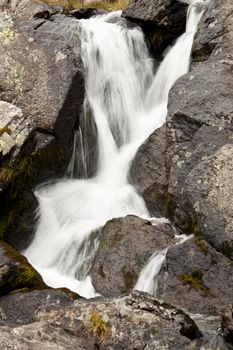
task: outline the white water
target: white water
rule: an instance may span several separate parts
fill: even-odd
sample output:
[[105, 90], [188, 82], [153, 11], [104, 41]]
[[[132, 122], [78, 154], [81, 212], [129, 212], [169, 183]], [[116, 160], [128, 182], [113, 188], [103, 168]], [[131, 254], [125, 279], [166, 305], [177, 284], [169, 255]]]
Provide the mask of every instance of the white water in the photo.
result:
[[[160, 251], [156, 251], [151, 257], [146, 265], [141, 272], [137, 281], [134, 288], [136, 290], [146, 292], [156, 297], [157, 295], [157, 291], [159, 280], [163, 272], [166, 276], [165, 265], [166, 267], [166, 257], [168, 249], [168, 248], [165, 249]], [[186, 240], [194, 238], [193, 237], [193, 235], [188, 236], [186, 235], [177, 235], [175, 236], [178, 241], [176, 244], [181, 244], [185, 242]]]
[[190, 62], [190, 56], [193, 39], [202, 11], [198, 5], [203, 1], [197, 1], [189, 8], [186, 33], [179, 38], [176, 43], [167, 53], [154, 78], [153, 75], [153, 62], [150, 57], [141, 31], [136, 28], [128, 30], [120, 18], [120, 12], [80, 21], [80, 32], [82, 43], [82, 56], [84, 64], [86, 77], [86, 102], [90, 107], [94, 116], [98, 134], [98, 160], [96, 176], [92, 178], [79, 180], [75, 179], [69, 180], [65, 179], [56, 184], [43, 187], [36, 192], [40, 203], [38, 228], [33, 242], [24, 253], [28, 259], [42, 275], [46, 283], [53, 287], [66, 287], [88, 298], [96, 295], [88, 274], [91, 262], [99, 243], [98, 229], [113, 217], [121, 217], [130, 214], [150, 218], [143, 200], [127, 180], [130, 163], [140, 145], [153, 131], [164, 123], [167, 111], [167, 102], [169, 90], [177, 78], [188, 71]]

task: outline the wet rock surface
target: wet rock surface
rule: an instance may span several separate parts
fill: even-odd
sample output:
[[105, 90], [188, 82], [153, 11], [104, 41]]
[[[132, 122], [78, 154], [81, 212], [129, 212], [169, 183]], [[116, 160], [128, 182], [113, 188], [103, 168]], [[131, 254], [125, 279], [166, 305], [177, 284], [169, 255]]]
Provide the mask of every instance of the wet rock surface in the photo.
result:
[[106, 224], [102, 230], [100, 237], [100, 244], [92, 265], [91, 274], [94, 286], [98, 292], [105, 296], [115, 296], [129, 291], [134, 287], [140, 272], [151, 256], [157, 250], [164, 249], [175, 241], [174, 237], [175, 231], [167, 224], [161, 224], [154, 226], [148, 221], [135, 216], [128, 216], [125, 218], [113, 219]]
[[28, 262], [26, 258], [21, 255], [17, 252], [11, 247], [4, 242], [0, 241], [0, 295], [4, 295], [10, 293], [15, 292], [22, 289], [31, 289], [35, 288], [38, 289], [42, 289], [46, 287], [41, 277]]
[[143, 0], [131, 0], [128, 6], [123, 11], [122, 15], [126, 18], [141, 25], [142, 28], [150, 44], [153, 55], [157, 58], [159, 58], [167, 46], [171, 44], [177, 37], [185, 31], [186, 14], [187, 10], [187, 4], [174, 0], [161, 0], [157, 1]]
[[18, 345], [22, 349], [46, 348], [55, 349], [72, 349], [75, 347], [79, 349], [139, 349], [143, 348], [150, 349], [187, 349], [193, 340], [201, 336], [200, 332], [192, 320], [182, 312], [153, 298], [146, 294], [136, 292], [127, 296], [111, 300], [103, 300], [88, 302], [77, 301], [73, 306], [62, 306], [47, 309], [45, 304], [45, 308], [39, 308], [34, 314], [33, 323], [16, 327], [18, 328], [4, 326], [0, 327], [0, 344], [2, 349], [11, 349]]
[[233, 297], [233, 265], [225, 256], [217, 252], [204, 239], [198, 238], [188, 240], [184, 243], [169, 248], [166, 257], [166, 277], [165, 286], [159, 286], [157, 292], [157, 296], [165, 301], [182, 308], [192, 313], [208, 315], [220, 315], [224, 309], [231, 301]]

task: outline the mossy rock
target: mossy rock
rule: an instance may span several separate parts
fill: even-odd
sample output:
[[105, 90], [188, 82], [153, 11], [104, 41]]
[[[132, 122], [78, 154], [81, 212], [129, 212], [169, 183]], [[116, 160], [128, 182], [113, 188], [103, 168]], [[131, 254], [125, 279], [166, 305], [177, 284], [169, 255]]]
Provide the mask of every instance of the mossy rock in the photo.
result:
[[4, 295], [12, 293], [23, 289], [25, 290], [42, 289], [47, 288], [41, 277], [33, 267], [28, 263], [27, 259], [17, 252], [10, 246], [4, 242], [0, 240], [0, 295]]

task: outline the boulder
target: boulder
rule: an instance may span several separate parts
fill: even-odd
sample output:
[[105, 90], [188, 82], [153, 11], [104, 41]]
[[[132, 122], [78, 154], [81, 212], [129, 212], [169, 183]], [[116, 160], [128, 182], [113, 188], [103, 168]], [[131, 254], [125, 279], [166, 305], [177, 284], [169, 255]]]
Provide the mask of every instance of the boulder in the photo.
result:
[[[172, 88], [169, 95], [167, 121], [166, 125], [155, 131], [139, 150], [133, 163], [131, 174], [134, 181], [153, 215], [159, 213], [168, 216], [171, 221], [187, 234], [203, 235], [208, 242], [219, 251], [232, 258], [233, 219], [231, 202], [233, 185], [232, 180], [232, 154], [233, 80], [232, 69], [233, 65], [232, 36], [233, 19], [231, 1], [222, 2], [218, 1], [211, 1], [208, 6], [199, 25], [193, 48], [193, 64], [190, 72], [179, 79]], [[148, 169], [153, 169], [153, 175], [148, 176]], [[147, 175], [143, 180], [143, 168]]]
[[[194, 48], [196, 48], [195, 58], [197, 62], [190, 73], [180, 78], [175, 84], [170, 93], [169, 99], [167, 123], [167, 163], [169, 176], [168, 199], [169, 215], [179, 227], [187, 232], [201, 233], [210, 244], [229, 257], [233, 257], [233, 222], [231, 201], [232, 191], [232, 160], [231, 154], [232, 150], [233, 112], [233, 80], [232, 69], [233, 65], [232, 54], [232, 48], [228, 41], [233, 22], [230, 3], [211, 2], [200, 25], [200, 31], [197, 35]], [[207, 54], [203, 47], [204, 40], [210, 40], [210, 32], [213, 37], [213, 44]], [[213, 19], [213, 12], [220, 17]], [[205, 38], [203, 31], [204, 26], [207, 33]]]
[[27, 259], [18, 253], [11, 247], [4, 242], [0, 241], [0, 295], [4, 295], [10, 293], [14, 293], [20, 290], [39, 289], [47, 288], [41, 277], [28, 262]]
[[130, 181], [142, 195], [150, 212], [157, 215], [166, 215], [166, 198], [168, 183], [168, 177], [166, 165], [166, 153], [167, 147], [166, 126], [164, 125], [153, 133], [139, 149], [132, 163], [129, 176]]
[[5, 326], [14, 327], [29, 324], [34, 322], [35, 317], [38, 312], [42, 309], [56, 310], [63, 307], [69, 307], [73, 305], [74, 301], [65, 291], [52, 289], [44, 289], [42, 290], [24, 291], [11, 294], [0, 297], [0, 325]]
[[159, 0], [155, 1], [145, 0], [131, 0], [128, 6], [123, 10], [122, 15], [128, 19], [139, 24], [142, 28], [150, 44], [153, 54], [156, 58], [160, 58], [165, 48], [169, 45], [181, 34], [185, 31], [186, 16], [187, 10], [187, 4], [180, 2], [177, 0]]
[[124, 218], [113, 219], [106, 224], [102, 230], [100, 237], [100, 243], [96, 255], [92, 264], [91, 273], [94, 286], [98, 292], [105, 296], [115, 296], [130, 291], [134, 286], [141, 270], [148, 260], [156, 250], [164, 249], [175, 241], [173, 228], [167, 224], [161, 224], [154, 226], [148, 221], [135, 216], [128, 216]]
[[169, 248], [166, 257], [166, 280], [165, 285], [158, 285], [157, 292], [157, 297], [161, 298], [166, 302], [170, 303], [191, 313], [209, 315], [220, 315], [224, 310], [233, 300], [233, 263], [222, 254], [215, 251], [206, 241], [199, 237]]
[[232, 304], [230, 307], [226, 308], [225, 312], [222, 314], [221, 319], [221, 328], [223, 336], [227, 342], [233, 345], [233, 309]]
[[4, 1], [0, 3], [0, 102], [1, 114], [0, 137], [0, 199], [3, 204], [0, 208], [0, 238], [7, 241], [18, 249], [25, 249], [32, 238], [35, 221], [32, 214], [38, 204], [31, 189], [42, 182], [49, 181], [64, 175], [68, 165], [72, 150], [74, 131], [79, 122], [79, 117], [84, 98], [84, 80], [80, 55], [80, 43], [76, 19], [61, 14], [62, 9], [58, 7], [50, 7], [44, 4], [38, 4], [25, 0], [9, 3]]
[[39, 309], [34, 315], [33, 323], [16, 327], [0, 326], [0, 345], [2, 349], [11, 349], [15, 347], [25, 350], [40, 348], [59, 349], [112, 349], [170, 349], [176, 350], [187, 349], [192, 344], [191, 340], [198, 338], [201, 334], [194, 322], [186, 315], [182, 311], [178, 310], [155, 299], [146, 294], [136, 292], [127, 296], [111, 300], [98, 300], [89, 302], [77, 301], [73, 307], [71, 306]]

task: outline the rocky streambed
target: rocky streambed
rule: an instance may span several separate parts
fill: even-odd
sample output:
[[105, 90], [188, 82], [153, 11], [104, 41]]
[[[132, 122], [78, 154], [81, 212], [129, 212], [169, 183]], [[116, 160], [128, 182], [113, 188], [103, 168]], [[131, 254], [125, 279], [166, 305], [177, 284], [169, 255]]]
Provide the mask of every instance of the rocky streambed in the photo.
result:
[[[70, 13], [59, 7], [53, 7], [24, 0], [16, 2], [0, 1], [0, 253], [0, 349], [201, 349], [230, 349], [233, 342], [232, 304], [233, 300], [233, 201], [232, 119], [233, 115], [233, 1], [210, 1], [200, 23], [194, 42], [190, 72], [179, 79], [170, 91], [166, 124], [154, 132], [139, 149], [130, 169], [130, 180], [142, 195], [152, 215], [168, 217], [171, 221], [154, 227], [149, 221], [133, 216], [111, 220], [101, 230], [99, 247], [90, 272], [96, 289], [104, 296], [88, 301], [69, 291], [48, 288], [39, 275], [19, 252], [28, 246], [35, 232], [36, 219], [33, 214], [39, 204], [32, 190], [39, 184], [64, 176], [71, 156], [74, 133], [82, 119], [81, 109], [84, 101], [84, 77], [78, 36], [73, 36], [78, 20], [84, 13]], [[158, 62], [162, 59], [162, 52], [184, 31], [187, 5], [174, 0], [158, 1], [132, 0], [122, 14], [128, 21], [141, 26], [147, 38], [151, 53]], [[133, 290], [139, 274], [154, 251], [169, 247], [165, 263], [166, 283], [159, 282], [156, 297]], [[216, 318], [215, 333], [207, 335], [201, 326], [197, 327], [188, 314], [202, 314], [204, 319]], [[182, 244], [174, 245], [176, 232], [194, 236]]]

